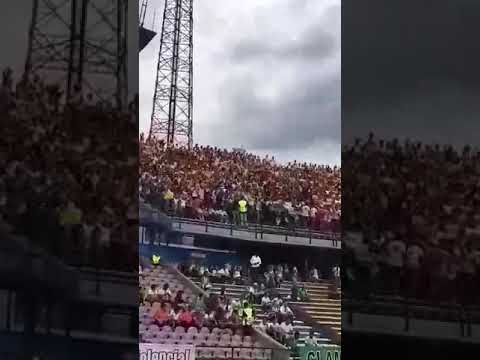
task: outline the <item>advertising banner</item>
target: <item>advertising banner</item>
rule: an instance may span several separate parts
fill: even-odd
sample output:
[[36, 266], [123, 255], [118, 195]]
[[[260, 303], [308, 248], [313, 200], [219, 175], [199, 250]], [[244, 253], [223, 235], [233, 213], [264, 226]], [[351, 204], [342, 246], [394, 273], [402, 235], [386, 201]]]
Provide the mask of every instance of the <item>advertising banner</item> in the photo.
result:
[[307, 346], [303, 347], [300, 351], [300, 360], [340, 360], [341, 350], [340, 346], [332, 345], [323, 345], [325, 346], [319, 346], [315, 347]]
[[139, 359], [142, 360], [195, 360], [195, 350], [194, 346], [188, 345], [166, 345], [160, 344], [140, 343], [139, 345], [140, 355]]

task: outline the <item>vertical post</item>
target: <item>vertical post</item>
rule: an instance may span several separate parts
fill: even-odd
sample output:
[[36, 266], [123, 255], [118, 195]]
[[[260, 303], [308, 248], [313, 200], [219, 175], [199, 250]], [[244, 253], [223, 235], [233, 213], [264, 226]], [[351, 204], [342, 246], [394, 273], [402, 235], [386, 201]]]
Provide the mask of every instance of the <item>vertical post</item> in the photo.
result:
[[76, 76], [77, 74], [76, 84], [80, 85], [80, 90], [83, 91], [83, 75], [84, 71], [85, 53], [85, 46], [86, 28], [88, 12], [88, 0], [83, 0], [82, 5], [82, 12], [80, 22], [79, 46], [79, 58], [78, 62]]
[[189, 24], [190, 22], [189, 35], [189, 76], [188, 81], [189, 92], [188, 121], [188, 148], [191, 149], [193, 145], [193, 120], [192, 122], [193, 116], [193, 0], [188, 0], [190, 1], [190, 5]]
[[7, 290], [7, 300], [6, 313], [6, 327], [7, 331], [10, 331], [12, 326], [11, 325], [11, 318], [12, 296], [12, 292], [11, 290]]
[[35, 29], [37, 25], [38, 9], [38, 1], [40, 0], [33, 0], [32, 17], [29, 28], [29, 35], [28, 44], [27, 57], [25, 65], [25, 72], [28, 77], [32, 67], [33, 42]]
[[[69, 55], [68, 64], [67, 85], [66, 94], [67, 102], [71, 98], [72, 94], [72, 87], [74, 86], [73, 75], [75, 67], [74, 62], [75, 56], [76, 40], [77, 36], [76, 32], [77, 0], [72, 0], [70, 6], [71, 4], [70, 27], [70, 32]], [[78, 79], [75, 80], [78, 81]]]

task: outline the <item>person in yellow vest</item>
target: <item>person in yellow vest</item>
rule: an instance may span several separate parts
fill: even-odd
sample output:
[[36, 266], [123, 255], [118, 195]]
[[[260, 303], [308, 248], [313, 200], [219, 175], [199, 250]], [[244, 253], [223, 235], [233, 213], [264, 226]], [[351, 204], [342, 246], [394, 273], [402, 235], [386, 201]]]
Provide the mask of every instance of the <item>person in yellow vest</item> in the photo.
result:
[[245, 226], [247, 222], [247, 201], [243, 198], [241, 198], [241, 199], [238, 203], [240, 218], [240, 224], [241, 226]]
[[164, 204], [165, 207], [164, 210], [167, 211], [171, 210], [173, 207], [174, 194], [173, 193], [169, 188], [168, 190], [164, 192], [163, 196]]
[[241, 313], [242, 325], [245, 326], [250, 326], [253, 324], [255, 315], [254, 310], [254, 309], [246, 300], [243, 305], [243, 308], [241, 308]]
[[152, 257], [151, 261], [153, 266], [157, 267], [160, 263], [161, 257], [155, 254], [153, 254]]

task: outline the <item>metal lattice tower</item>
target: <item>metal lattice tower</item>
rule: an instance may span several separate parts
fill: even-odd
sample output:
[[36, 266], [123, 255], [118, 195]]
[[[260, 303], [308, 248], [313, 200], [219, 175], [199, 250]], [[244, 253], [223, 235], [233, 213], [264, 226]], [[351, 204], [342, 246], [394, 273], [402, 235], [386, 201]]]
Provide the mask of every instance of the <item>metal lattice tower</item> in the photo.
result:
[[29, 43], [25, 70], [28, 75], [37, 75], [41, 77], [47, 77], [60, 84], [66, 95], [66, 101], [74, 95], [74, 90], [77, 86], [84, 93], [92, 93], [97, 100], [113, 103], [120, 107], [127, 106], [128, 87], [127, 74], [128, 0], [33, 0], [32, 16], [29, 33]]
[[164, 140], [167, 146], [180, 145], [192, 146], [193, 138], [192, 134], [193, 96], [193, 0], [165, 0], [160, 46], [154, 94], [149, 137], [154, 137]]

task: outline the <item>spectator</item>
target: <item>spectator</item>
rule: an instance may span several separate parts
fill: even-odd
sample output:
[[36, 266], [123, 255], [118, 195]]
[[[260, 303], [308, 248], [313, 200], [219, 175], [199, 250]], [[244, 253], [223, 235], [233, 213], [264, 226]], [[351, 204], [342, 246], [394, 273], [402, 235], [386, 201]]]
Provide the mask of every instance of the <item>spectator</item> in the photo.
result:
[[256, 254], [253, 254], [250, 260], [250, 264], [251, 278], [252, 281], [256, 281], [258, 278], [259, 273], [262, 263], [261, 257]]
[[204, 300], [203, 293], [199, 293], [195, 298], [195, 299], [192, 305], [194, 312], [203, 313], [206, 311], [206, 305]]
[[[137, 261], [138, 231], [134, 235], [131, 223], [116, 229], [109, 226], [108, 230], [115, 230], [115, 240], [111, 240], [104, 228], [106, 224], [120, 224], [129, 215], [128, 207], [137, 200], [137, 179], [128, 175], [138, 170], [138, 163], [129, 161], [129, 157], [138, 145], [136, 140], [130, 136], [137, 127], [138, 118], [133, 110], [106, 109], [99, 105], [90, 106], [91, 95], [84, 99], [79, 89], [75, 93], [76, 100], [67, 105], [58, 86], [45, 84], [41, 78], [21, 75], [18, 83], [14, 84], [15, 76], [9, 68], [5, 73], [0, 91], [0, 108], [2, 112], [2, 129], [4, 135], [0, 141], [0, 146], [3, 150], [0, 171], [0, 187], [8, 196], [0, 200], [0, 222], [9, 224], [11, 231], [28, 239], [33, 246], [42, 248], [49, 253], [61, 256], [64, 261], [75, 265], [107, 268], [111, 270], [135, 271]], [[109, 188], [117, 189], [117, 196], [112, 197]], [[118, 256], [111, 256], [113, 249]]]
[[168, 283], [164, 283], [163, 287], [159, 292], [158, 294], [161, 300], [167, 302], [171, 301], [172, 299], [172, 294]]
[[317, 340], [315, 336], [314, 330], [312, 328], [309, 333], [309, 336], [304, 340], [305, 342], [305, 346], [316, 347], [318, 344]]
[[[151, 138], [145, 141], [145, 136], [140, 136], [140, 184], [142, 196], [162, 208], [169, 202], [173, 193], [173, 208], [183, 216], [220, 221], [230, 221], [244, 226], [249, 222], [257, 222], [261, 220], [264, 224], [291, 226], [310, 225], [319, 230], [330, 231], [338, 231], [340, 212], [340, 168], [293, 162], [283, 165], [277, 164], [273, 158], [262, 158], [246, 152], [234, 151], [196, 145], [191, 150], [181, 147], [166, 148], [164, 142]], [[307, 220], [306, 211], [310, 212]]]
[[206, 272], [204, 272], [201, 278], [200, 285], [202, 289], [208, 291], [212, 286], [212, 285], [208, 276]]
[[177, 321], [178, 325], [188, 328], [194, 325], [194, 321], [193, 314], [192, 314], [190, 306], [188, 306], [184, 309], [185, 308], [179, 308], [179, 312], [177, 317]]
[[[479, 248], [478, 216], [480, 203], [478, 195], [480, 151], [469, 146], [459, 150], [450, 145], [428, 144], [406, 140], [402, 143], [397, 139], [387, 141], [375, 138], [371, 133], [366, 140], [357, 139], [353, 145], [345, 147], [342, 156], [345, 172], [342, 182], [345, 209], [342, 218], [342, 224], [345, 228], [345, 247], [353, 254], [345, 273], [350, 285], [344, 289], [352, 289], [355, 294], [364, 291], [437, 301], [466, 301], [474, 304], [480, 297], [477, 287], [470, 287], [469, 291], [462, 285], [465, 278], [478, 277], [478, 270], [469, 264], [473, 255]], [[353, 284], [368, 279], [371, 285], [368, 289]], [[457, 299], [460, 292], [462, 300]], [[458, 291], [457, 286], [465, 291]]]
[[159, 309], [155, 312], [154, 317], [153, 317], [158, 326], [168, 325], [172, 324], [172, 323], [174, 319], [174, 314], [170, 307], [169, 303], [162, 303]]

